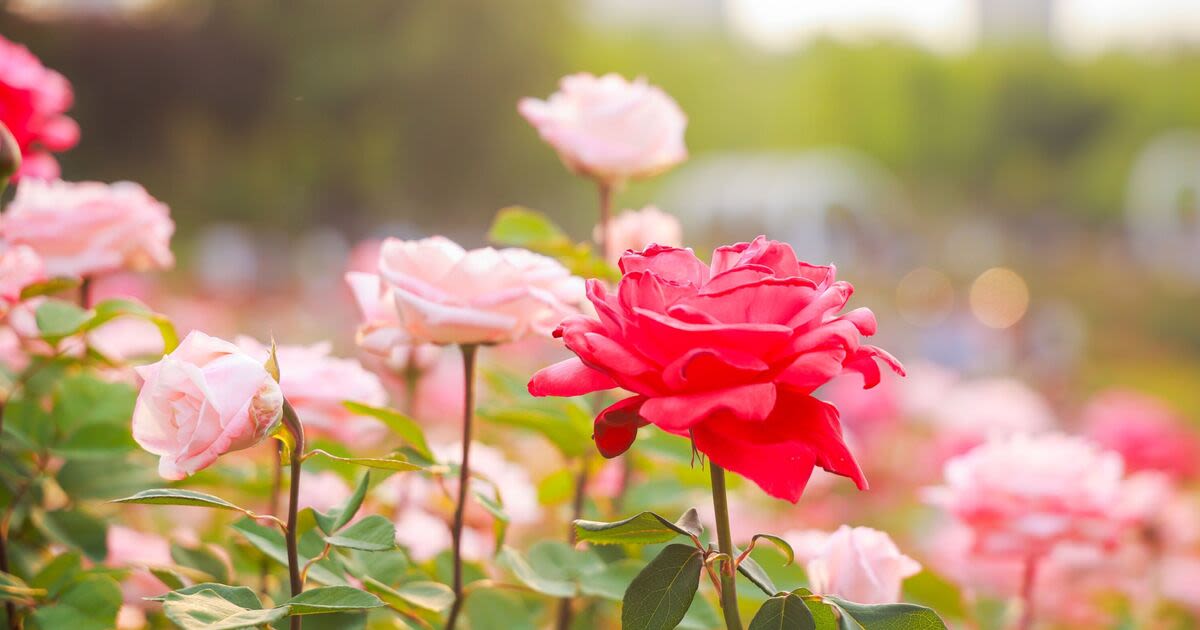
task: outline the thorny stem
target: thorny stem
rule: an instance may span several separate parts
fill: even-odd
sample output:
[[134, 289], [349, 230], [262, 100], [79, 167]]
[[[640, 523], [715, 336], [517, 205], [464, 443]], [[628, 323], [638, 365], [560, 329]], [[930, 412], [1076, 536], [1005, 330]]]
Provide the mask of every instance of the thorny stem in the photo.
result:
[[462, 534], [470, 475], [469, 454], [472, 437], [472, 422], [474, 410], [475, 384], [475, 363], [478, 346], [473, 344], [460, 345], [463, 358], [464, 380], [464, 410], [461, 460], [459, 474], [458, 494], [452, 527], [453, 575], [453, 585], [454, 601], [447, 620], [446, 630], [454, 630], [464, 602], [461, 548]]
[[[719, 551], [732, 559], [734, 555], [729, 519], [729, 512], [726, 491], [724, 469], [710, 460], [710, 472]], [[720, 600], [727, 630], [742, 630], [738, 608], [734, 567], [732, 561], [723, 563], [720, 572]]]

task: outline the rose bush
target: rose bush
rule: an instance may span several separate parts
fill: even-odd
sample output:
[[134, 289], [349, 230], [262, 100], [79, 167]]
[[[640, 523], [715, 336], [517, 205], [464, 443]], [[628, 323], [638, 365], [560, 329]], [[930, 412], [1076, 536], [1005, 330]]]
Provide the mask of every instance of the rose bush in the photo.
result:
[[572, 316], [554, 331], [577, 356], [541, 370], [528, 383], [533, 396], [572, 396], [620, 387], [634, 393], [604, 410], [596, 417], [594, 438], [600, 452], [608, 458], [621, 454], [633, 443], [638, 427], [649, 424], [693, 440], [696, 448], [717, 463], [754, 481], [770, 495], [797, 502], [815, 465], [852, 479], [862, 489], [868, 484], [843, 441], [836, 408], [811, 396], [814, 390], [842, 372], [861, 371], [869, 388], [880, 380], [878, 361], [901, 373], [900, 363], [878, 347], [862, 344], [859, 338], [874, 334], [877, 322], [865, 307], [839, 315], [854, 290], [849, 283], [836, 280], [834, 267], [802, 264], [788, 245], [760, 237], [751, 242], [718, 248], [708, 266], [687, 249], [653, 246], [642, 252], [628, 252], [621, 260], [622, 279], [613, 295], [598, 281], [588, 282], [588, 296], [600, 317]]

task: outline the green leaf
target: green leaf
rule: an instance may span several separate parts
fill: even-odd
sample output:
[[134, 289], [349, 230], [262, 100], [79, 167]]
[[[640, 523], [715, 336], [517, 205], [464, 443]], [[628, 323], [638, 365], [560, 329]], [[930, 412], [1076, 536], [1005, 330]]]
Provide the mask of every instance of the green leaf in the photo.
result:
[[[283, 535], [275, 529], [262, 526], [250, 518], [243, 518], [233, 524], [233, 529], [243, 536], [250, 544], [269, 558], [286, 567], [288, 563], [286, 545]], [[346, 583], [345, 579], [333, 571], [327, 564], [327, 560], [313, 564], [309, 569], [307, 577], [323, 584], [342, 585]], [[311, 557], [306, 557], [302, 554], [300, 560], [302, 564], [308, 561]]]
[[52, 449], [55, 454], [70, 459], [98, 459], [118, 456], [133, 450], [136, 446], [128, 427], [104, 424], [90, 424], [84, 426]]
[[89, 318], [88, 312], [73, 303], [57, 299], [47, 299], [35, 310], [35, 319], [38, 330], [42, 337], [48, 341], [55, 342], [67, 336], [77, 333]]
[[63, 277], [56, 277], [28, 285], [22, 289], [19, 300], [24, 301], [34, 297], [56, 294], [75, 288], [80, 284], [79, 278]]
[[423, 466], [397, 457], [387, 458], [349, 458], [334, 455], [326, 451], [319, 449], [314, 449], [309, 453], [319, 455], [333, 460], [352, 464], [364, 467], [382, 469], [396, 471], [410, 471], [423, 469]]
[[470, 630], [537, 630], [546, 626], [539, 626], [537, 622], [537, 611], [526, 605], [525, 601], [515, 593], [492, 589], [481, 588], [472, 592], [465, 602], [464, 613]]
[[324, 533], [331, 534], [347, 524], [357, 512], [361, 505], [369, 486], [370, 472], [365, 470], [354, 492], [340, 508], [336, 508], [327, 513], [313, 512], [318, 526]]
[[147, 567], [147, 570], [156, 578], [170, 589], [174, 590], [184, 588], [186, 585], [182, 576], [174, 570], [164, 567]]
[[57, 384], [54, 394], [55, 403], [53, 412], [56, 423], [65, 434], [91, 424], [104, 424], [117, 427], [129, 434], [129, 424], [138, 391], [127, 383], [105, 381], [87, 372], [64, 376]]
[[669, 541], [680, 535], [698, 537], [701, 532], [695, 508], [688, 510], [675, 524], [654, 512], [643, 512], [637, 515], [620, 521], [609, 523], [576, 519], [574, 523], [578, 540], [598, 544], [655, 544]]
[[836, 597], [823, 596], [822, 599], [835, 605], [848, 617], [867, 630], [946, 630], [946, 625], [933, 610], [918, 605], [905, 603], [870, 605], [849, 602]]
[[[503, 547], [505, 540], [510, 519], [500, 502], [476, 490], [472, 490], [472, 495], [481, 506], [493, 516], [493, 534], [497, 551]], [[496, 496], [499, 497], [499, 489], [496, 487]]]
[[786, 557], [786, 564], [791, 565], [795, 559], [794, 551], [789, 543], [785, 540], [777, 536], [770, 534], [766, 534], [760, 533], [753, 536], [751, 540], [751, 548], [760, 539], [773, 543]]
[[622, 614], [622, 628], [626, 630], [668, 630], [676, 627], [687, 613], [698, 588], [700, 576], [703, 568], [703, 555], [700, 550], [686, 545], [672, 544], [664, 548], [631, 582], [624, 595]]
[[563, 455], [569, 458], [577, 457], [586, 454], [591, 448], [592, 417], [571, 400], [542, 401], [538, 400], [518, 407], [486, 408], [479, 410], [478, 415], [489, 423], [509, 426], [531, 430], [541, 435], [554, 444]]
[[328, 544], [338, 547], [368, 551], [386, 551], [396, 548], [396, 540], [395, 525], [391, 520], [379, 515], [369, 515], [335, 534], [324, 538]]
[[288, 616], [288, 608], [280, 607], [269, 609], [249, 609], [238, 605], [224, 598], [216, 591], [210, 588], [203, 588], [192, 593], [172, 592], [167, 594], [163, 601], [164, 612], [170, 620], [186, 630], [227, 630], [241, 628], [250, 628], [272, 623]]
[[107, 555], [107, 527], [104, 521], [77, 510], [60, 510], [45, 513], [42, 522], [44, 529], [55, 540], [79, 549], [90, 559], [96, 562], [103, 562]]
[[367, 577], [363, 581], [367, 591], [376, 595], [389, 605], [404, 610], [417, 609], [435, 612], [442, 612], [449, 609], [454, 599], [454, 594], [450, 587], [437, 582], [427, 581], [419, 581], [406, 583], [394, 589], [373, 578]]
[[376, 608], [384, 606], [383, 602], [376, 596], [368, 592], [348, 586], [328, 586], [305, 591], [283, 604], [289, 608], [292, 615], [307, 615]]
[[421, 427], [415, 420], [397, 411], [387, 408], [375, 407], [352, 401], [344, 401], [343, 405], [349, 410], [354, 413], [371, 417], [378, 419], [407, 444], [419, 452], [427, 459], [431, 459], [432, 455]]
[[774, 596], [781, 592], [775, 585], [764, 569], [750, 557], [745, 557], [738, 566], [738, 571], [769, 596]]
[[30, 581], [31, 586], [38, 588], [46, 589], [50, 597], [56, 597], [63, 588], [75, 579], [82, 570], [82, 554], [77, 551], [70, 551], [53, 556], [34, 576]]
[[529, 561], [516, 550], [509, 547], [505, 547], [500, 550], [499, 560], [502, 565], [508, 567], [520, 582], [537, 592], [554, 597], [573, 597], [576, 593], [576, 586], [572, 583], [563, 579], [559, 576], [543, 576], [531, 565]]
[[116, 619], [122, 600], [120, 586], [113, 578], [102, 575], [87, 575], [66, 586], [53, 604], [37, 608], [32, 614], [32, 618], [40, 628], [47, 630], [65, 629], [76, 630], [110, 630], [116, 627]]
[[229, 510], [247, 513], [247, 510], [218, 497], [197, 491], [172, 488], [161, 488], [142, 491], [132, 496], [111, 501], [113, 503], [190, 506]]
[[27, 585], [23, 580], [9, 573], [0, 572], [0, 600], [11, 601], [28, 601], [35, 598], [45, 597], [47, 594], [47, 590], [42, 588], [34, 588]]
[[802, 598], [792, 593], [788, 593], [772, 597], [763, 604], [750, 622], [748, 630], [816, 630], [816, 623], [812, 615]]
[[575, 475], [569, 469], [561, 468], [548, 475], [539, 482], [537, 486], [538, 502], [543, 505], [555, 505], [563, 503], [572, 497], [575, 489]]
[[534, 249], [540, 249], [570, 246], [573, 242], [562, 231], [543, 214], [520, 206], [511, 206], [502, 209], [498, 212], [488, 233], [487, 239], [498, 244]]
[[598, 597], [614, 601], [621, 601], [628, 586], [643, 568], [645, 563], [631, 559], [622, 559], [607, 565], [602, 571], [591, 575], [580, 584], [582, 593], [589, 596]]
[[171, 353], [178, 345], [179, 341], [177, 332], [172, 322], [164, 315], [155, 312], [139, 302], [127, 299], [115, 298], [102, 301], [94, 307], [92, 317], [82, 326], [83, 330], [93, 330], [112, 320], [122, 317], [133, 317], [145, 320], [156, 326], [162, 339], [164, 347], [164, 353]]
[[170, 547], [170, 554], [173, 561], [181, 566], [197, 570], [212, 578], [217, 582], [223, 583], [231, 579], [229, 568], [224, 559], [210, 549], [203, 546], [193, 547], [186, 547], [174, 544]]
[[[254, 590], [243, 586], [232, 586], [215, 583], [201, 583], [179, 589], [171, 592], [181, 595], [189, 595], [198, 593], [204, 590], [209, 590], [214, 592], [221, 598], [241, 608], [248, 609], [262, 609], [262, 603]], [[168, 593], [158, 597], [147, 598], [148, 600], [161, 602], [166, 600]]]
[[66, 494], [76, 501], [89, 499], [110, 500], [135, 492], [159, 480], [155, 474], [153, 466], [148, 466], [121, 458], [68, 460], [56, 474], [56, 481]]
[[938, 574], [928, 570], [924, 570], [919, 573], [905, 580], [903, 588], [905, 600], [932, 608], [941, 615], [957, 619], [964, 619], [968, 614], [961, 590], [953, 583]]

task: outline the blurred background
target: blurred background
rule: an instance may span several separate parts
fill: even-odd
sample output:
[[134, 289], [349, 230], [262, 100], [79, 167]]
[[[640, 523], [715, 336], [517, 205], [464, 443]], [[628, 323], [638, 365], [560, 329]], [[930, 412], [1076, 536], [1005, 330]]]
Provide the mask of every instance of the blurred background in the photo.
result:
[[[973, 375], [1016, 374], [1062, 405], [1115, 383], [1165, 396], [1193, 416], [1200, 411], [1200, 71], [1200, 5], [1192, 0], [964, 0], [796, 2], [788, 0], [479, 0], [401, 1], [9, 0], [0, 14], [0, 30], [69, 78], [75, 89], [82, 143], [59, 157], [67, 180], [138, 180], [173, 209], [180, 266], [164, 283], [180, 302], [170, 314], [200, 320], [214, 334], [288, 332], [301, 341], [333, 337], [348, 349], [354, 320], [348, 300], [331, 300], [354, 244], [371, 237], [442, 234], [480, 246], [495, 210], [516, 203], [546, 212], [580, 240], [590, 236], [596, 204], [591, 184], [569, 174], [514, 109], [520, 96], [547, 96], [563, 74], [579, 71], [644, 76], [676, 98], [689, 117], [690, 160], [661, 178], [631, 185], [617, 197], [621, 208], [653, 203], [683, 219], [686, 240], [699, 251], [764, 233], [793, 243], [804, 259], [835, 263], [881, 320], [881, 344], [906, 360], [924, 358]], [[243, 307], [238, 320], [197, 306], [196, 295]]]

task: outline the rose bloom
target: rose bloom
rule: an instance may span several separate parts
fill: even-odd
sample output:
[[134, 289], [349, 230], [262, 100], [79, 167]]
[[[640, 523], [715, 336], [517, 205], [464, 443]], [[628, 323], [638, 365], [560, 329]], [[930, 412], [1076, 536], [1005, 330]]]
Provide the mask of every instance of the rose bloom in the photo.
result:
[[144, 599], [161, 595], [170, 589], [148, 570], [149, 568], [168, 567], [174, 564], [170, 551], [170, 545], [167, 540], [155, 535], [142, 533], [130, 528], [121, 526], [110, 526], [107, 530], [107, 553], [105, 564], [111, 567], [128, 567], [132, 570], [121, 583], [123, 599], [119, 628], [141, 628], [146, 623], [144, 609], [157, 604]]
[[[351, 272], [346, 276], [368, 321], [359, 332], [360, 345], [369, 350], [389, 349], [400, 343], [471, 344], [494, 344], [517, 340], [532, 332], [549, 333], [583, 296], [582, 281], [553, 259], [521, 249], [512, 248], [497, 250], [489, 247], [468, 251], [442, 236], [413, 241], [387, 239], [381, 248], [378, 277]], [[386, 320], [386, 308], [393, 305], [398, 316], [395, 321]]]
[[16, 176], [47, 179], [58, 177], [60, 168], [50, 152], [64, 151], [74, 146], [79, 140], [79, 126], [64, 114], [73, 102], [72, 89], [66, 78], [57, 72], [48, 69], [24, 46], [12, 42], [0, 35], [0, 120], [10, 131], [22, 153], [22, 165]]
[[[356, 360], [331, 357], [331, 345], [326, 342], [308, 346], [282, 345], [276, 349], [280, 373], [280, 387], [283, 394], [292, 405], [307, 430], [326, 435], [345, 444], [363, 446], [368, 445], [386, 435], [386, 428], [376, 420], [354, 414], [343, 405], [343, 401], [353, 401], [377, 407], [387, 404], [387, 395], [379, 378], [367, 370]], [[240, 348], [252, 357], [266, 361], [269, 355], [269, 347], [248, 336], [238, 336], [235, 341]]]
[[26, 287], [46, 279], [45, 267], [41, 259], [32, 248], [22, 245], [12, 247], [0, 243], [0, 316], [4, 315], [10, 308], [21, 300], [21, 293]]
[[156, 363], [135, 368], [144, 381], [136, 401], [132, 422], [133, 438], [146, 450], [160, 457], [159, 472], [165, 479], [179, 480], [209, 466], [222, 454], [251, 447], [259, 443], [276, 427], [282, 416], [283, 396], [278, 385], [261, 363], [231, 343], [193, 330], [175, 350]]
[[[374, 489], [374, 497], [383, 504], [396, 506], [395, 518], [397, 542], [406, 548], [413, 559], [423, 562], [450, 548], [452, 543], [449, 526], [455, 507], [452, 499], [457, 493], [457, 479], [445, 479], [443, 484], [418, 475], [394, 475]], [[507, 460], [502, 452], [489, 446], [473, 442], [471, 446], [471, 472], [491, 482], [473, 480], [471, 489], [502, 503], [512, 525], [521, 526], [541, 522], [541, 511], [534, 483], [524, 468]], [[463, 555], [470, 560], [484, 560], [494, 552], [493, 516], [473, 499], [469, 499], [464, 516]], [[430, 446], [437, 461], [449, 464], [461, 464], [462, 442]]]
[[964, 453], [986, 441], [989, 437], [1048, 431], [1056, 425], [1056, 418], [1050, 406], [1039, 393], [1020, 381], [1008, 378], [991, 378], [958, 383], [945, 392], [939, 405], [930, 409], [929, 419], [935, 431], [934, 458], [941, 463], [954, 456]]
[[544, 101], [531, 98], [521, 99], [517, 110], [558, 153], [561, 160], [572, 171], [611, 185], [633, 178], [647, 177], [667, 170], [688, 157], [684, 140], [687, 118], [675, 101], [658, 87], [650, 85], [641, 77], [631, 82], [615, 74], [608, 74], [598, 78], [590, 74], [580, 73], [562, 78], [559, 90]]
[[92, 182], [73, 183], [30, 179], [19, 184], [15, 197], [0, 220], [0, 235], [12, 243], [29, 245], [42, 257], [48, 274], [54, 276], [87, 276], [124, 269], [135, 271], [170, 268], [175, 262], [169, 246], [174, 227], [167, 206], [151, 197], [140, 185], [130, 182], [107, 184]]
[[927, 500], [973, 530], [975, 549], [980, 553], [1035, 558], [1046, 554], [1059, 544], [1066, 542], [1104, 546], [1112, 545], [1128, 524], [1122, 514], [1123, 464], [1119, 455], [1080, 438], [1058, 434], [1044, 434], [1039, 436], [1017, 435], [994, 439], [945, 463], [943, 485], [926, 491]]
[[[653, 244], [677, 247], [683, 246], [682, 226], [677, 218], [661, 211], [656, 206], [647, 206], [639, 210], [626, 210], [609, 221], [606, 245], [607, 252], [606, 257], [616, 264], [625, 251], [632, 250], [640, 251]], [[594, 231], [595, 239], [601, 240], [601, 227], [597, 226]]]
[[879, 348], [859, 343], [861, 336], [874, 334], [877, 322], [869, 309], [861, 308], [839, 315], [854, 290], [849, 283], [835, 280], [835, 268], [798, 262], [790, 246], [760, 237], [752, 242], [717, 248], [709, 266], [700, 261], [691, 250], [660, 246], [624, 254], [619, 265], [623, 275], [613, 295], [596, 279], [588, 283], [588, 295], [600, 318], [578, 315], [566, 319], [555, 332], [577, 356], [536, 372], [528, 387], [533, 396], [573, 396], [620, 387], [635, 393], [602, 411], [594, 422], [594, 439], [602, 455], [614, 458], [632, 445], [639, 427], [649, 423], [673, 434], [691, 438], [696, 448], [721, 466], [751, 479], [772, 496], [798, 502], [815, 465], [852, 479], [863, 489], [867, 482], [843, 440], [836, 408], [811, 396], [814, 389], [847, 370], [864, 373], [867, 388], [880, 382], [878, 358], [900, 373], [900, 363]]
[[1094, 397], [1082, 412], [1086, 435], [1095, 442], [1121, 454], [1130, 471], [1160, 471], [1178, 479], [1194, 478], [1200, 467], [1200, 439], [1180, 415], [1158, 399], [1132, 391], [1110, 390]]
[[867, 527], [851, 527], [844, 525], [827, 537], [815, 555], [808, 560], [806, 570], [812, 591], [819, 594], [838, 596], [853, 602], [865, 604], [895, 603], [900, 601], [901, 582], [921, 571], [921, 564], [901, 553], [887, 533]]

